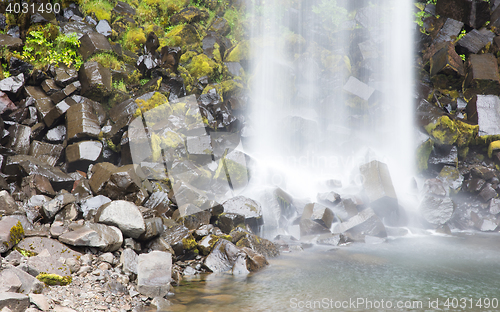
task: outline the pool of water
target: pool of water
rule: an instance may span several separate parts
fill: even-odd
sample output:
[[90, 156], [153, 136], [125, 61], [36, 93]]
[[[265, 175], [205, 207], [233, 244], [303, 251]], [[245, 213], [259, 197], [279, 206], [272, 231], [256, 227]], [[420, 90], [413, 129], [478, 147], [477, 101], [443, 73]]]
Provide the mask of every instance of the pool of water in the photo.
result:
[[500, 311], [500, 235], [462, 233], [452, 236], [423, 236], [393, 239], [381, 244], [355, 244], [339, 248], [313, 247], [301, 252], [285, 253], [278, 257], [269, 260], [270, 265], [262, 271], [245, 276], [235, 276], [228, 274], [209, 274], [184, 279], [180, 286], [174, 288], [175, 296], [169, 298], [174, 304], [169, 311], [345, 311]]

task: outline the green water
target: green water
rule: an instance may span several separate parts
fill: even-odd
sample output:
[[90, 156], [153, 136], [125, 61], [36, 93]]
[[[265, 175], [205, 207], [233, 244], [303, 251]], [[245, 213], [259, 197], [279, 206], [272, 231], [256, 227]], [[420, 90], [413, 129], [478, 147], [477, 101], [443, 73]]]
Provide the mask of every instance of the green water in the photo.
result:
[[427, 236], [395, 239], [386, 243], [374, 245], [356, 244], [336, 249], [316, 247], [300, 252], [287, 253], [269, 260], [270, 264], [266, 269], [248, 276], [234, 276], [227, 274], [209, 274], [185, 279], [180, 286], [174, 288], [175, 296], [168, 298], [174, 303], [170, 311], [439, 311], [500, 311], [500, 235], [461, 234], [453, 237]]

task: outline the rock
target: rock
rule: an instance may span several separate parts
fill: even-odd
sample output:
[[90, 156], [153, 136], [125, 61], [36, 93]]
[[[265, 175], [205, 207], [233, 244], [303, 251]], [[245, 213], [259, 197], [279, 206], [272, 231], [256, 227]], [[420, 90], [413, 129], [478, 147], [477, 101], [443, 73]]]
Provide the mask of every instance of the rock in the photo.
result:
[[337, 246], [345, 244], [349, 241], [348, 240], [344, 235], [340, 234], [326, 234], [319, 237], [318, 236], [317, 244], [331, 246]]
[[208, 18], [208, 12], [205, 10], [201, 10], [198, 8], [191, 6], [186, 8], [185, 8], [170, 17], [170, 21], [172, 25], [193, 23], [197, 23]]
[[450, 194], [457, 194], [460, 189], [461, 189], [464, 178], [456, 167], [445, 165], [440, 172], [438, 177], [444, 184], [448, 186], [450, 190]]
[[46, 135], [45, 138], [47, 141], [55, 143], [61, 143], [65, 140], [67, 131], [65, 126], [64, 125], [60, 125], [56, 127], [49, 130]]
[[493, 197], [490, 201], [489, 206], [489, 210], [490, 214], [495, 215], [499, 214], [500, 212], [500, 199], [494, 198]]
[[81, 210], [85, 219], [90, 219], [86, 217], [88, 216], [93, 218], [100, 207], [105, 204], [111, 202], [111, 201], [112, 200], [107, 197], [102, 195], [97, 195], [99, 196], [92, 197], [82, 200], [80, 207]]
[[19, 50], [21, 49], [23, 45], [23, 41], [19, 38], [16, 38], [6, 34], [0, 34], [0, 46], [5, 47], [10, 50]]
[[222, 213], [218, 218], [216, 224], [224, 233], [228, 234], [236, 227], [242, 224], [244, 224], [246, 218], [242, 215], [234, 213]]
[[102, 67], [99, 63], [95, 62], [85, 62], [80, 69], [79, 73], [79, 77], [82, 87], [81, 94], [86, 97], [87, 97], [96, 101], [102, 101], [102, 99], [108, 97], [111, 93], [112, 90], [111, 85], [111, 74], [109, 69]]
[[173, 189], [173, 198], [170, 199], [175, 199], [176, 204], [180, 207], [185, 204], [192, 204], [197, 207], [201, 209], [201, 210], [211, 208], [208, 204], [209, 202], [208, 198], [204, 192], [182, 181], [175, 182]]
[[47, 250], [49, 254], [58, 259], [62, 257], [66, 259], [70, 258], [74, 258], [81, 257], [82, 254], [71, 249], [57, 240], [52, 239], [45, 237], [26, 237], [16, 246], [22, 249], [37, 253], [38, 254], [45, 250]]
[[22, 225], [20, 221], [13, 217], [3, 217], [0, 221], [0, 253], [4, 253], [14, 246], [24, 238], [24, 230]]
[[125, 16], [132, 17], [136, 14], [136, 10], [131, 6], [128, 3], [120, 1], [117, 1], [116, 5], [113, 9], [112, 12], [113, 16]]
[[172, 256], [169, 252], [153, 251], [147, 254], [143, 254], [139, 255], [137, 269], [138, 273], [137, 282], [137, 289], [142, 294], [149, 297], [162, 297], [166, 295], [170, 288], [172, 264]]
[[346, 198], [348, 199], [342, 199], [339, 204], [335, 205], [335, 206], [330, 208], [333, 212], [336, 217], [340, 219], [340, 221], [345, 221], [351, 217], [357, 214], [358, 212], [357, 204], [350, 198]]
[[280, 254], [278, 246], [272, 242], [268, 240], [251, 233], [239, 227], [230, 232], [231, 240], [237, 247], [242, 248], [248, 248], [252, 250], [257, 253], [266, 257], [275, 257]]
[[61, 90], [59, 86], [58, 87], [54, 80], [55, 79], [45, 79], [41, 84], [41, 86], [46, 95], [52, 95], [52, 94]]
[[4, 112], [8, 112], [16, 110], [17, 107], [16, 106], [10, 99], [7, 94], [4, 93], [0, 91], [0, 113], [3, 114]]
[[124, 235], [134, 238], [140, 237], [145, 231], [145, 224], [141, 212], [135, 204], [121, 200], [117, 200], [103, 205], [99, 208], [94, 218], [96, 222], [117, 226], [122, 231]]
[[[214, 19], [208, 30], [216, 33], [221, 36], [225, 36], [229, 34], [231, 30], [230, 26], [228, 22], [225, 18], [221, 17], [219, 17]], [[237, 77], [239, 75], [239, 71], [238, 73]]]
[[3, 270], [5, 271], [0, 271], [0, 293], [7, 292], [17, 292], [21, 288], [22, 284], [21, 280], [18, 278], [16, 274], [11, 271], [13, 270]]
[[[80, 44], [79, 51], [83, 58], [85, 60], [94, 54], [99, 53], [110, 51], [112, 50], [109, 42], [105, 35], [98, 32], [92, 32], [86, 34], [80, 38]], [[105, 27], [103, 21], [101, 20], [98, 25], [100, 24], [101, 28]], [[110, 34], [111, 32], [111, 28], [108, 23], [104, 20], [108, 27]]]
[[471, 54], [476, 54], [484, 47], [491, 42], [490, 38], [482, 34], [479, 30], [474, 29], [469, 32], [462, 38], [457, 42], [457, 50], [462, 54], [466, 53], [468, 54], [473, 53]]
[[66, 258], [65, 263], [69, 269], [71, 273], [75, 273], [78, 272], [81, 266], [80, 267], [80, 262], [75, 258]]
[[259, 203], [249, 198], [242, 196], [238, 196], [230, 199], [226, 201], [222, 204], [225, 213], [233, 213], [241, 215], [245, 217], [245, 224], [247, 224], [251, 227], [254, 232], [258, 232], [259, 227], [264, 223], [263, 218], [262, 209]]
[[457, 166], [458, 162], [458, 150], [456, 146], [434, 146], [429, 156], [428, 161], [428, 165], [438, 165]]
[[301, 220], [305, 219], [309, 219], [319, 223], [329, 230], [334, 220], [336, 219], [331, 209], [319, 204], [315, 203], [310, 203], [305, 206], [302, 216], [301, 215]]
[[498, 195], [496, 191], [489, 182], [483, 188], [479, 194], [479, 197], [485, 202], [491, 201], [489, 200], [498, 196]]
[[110, 37], [112, 33], [112, 29], [107, 20], [100, 20], [96, 26], [96, 31], [100, 34], [104, 35], [106, 37]]
[[28, 268], [27, 273], [35, 277], [42, 273], [47, 274], [56, 274], [62, 277], [71, 275], [69, 268], [57, 258], [49, 254], [47, 250], [35, 256], [29, 257], [27, 260], [27, 266]]
[[122, 269], [125, 274], [129, 274], [132, 273], [134, 274], [138, 274], [137, 268], [138, 264], [138, 260], [139, 258], [135, 251], [129, 248], [125, 248], [122, 252], [120, 258], [120, 264], [122, 264]]
[[481, 54], [479, 55], [473, 54], [468, 57], [467, 72], [463, 86], [465, 91], [464, 94], [468, 99], [472, 98], [474, 94], [483, 94], [500, 95], [500, 77], [498, 71], [498, 65], [493, 54]]
[[19, 212], [17, 203], [15, 201], [12, 197], [6, 190], [2, 190], [1, 192], [0, 190], [0, 215], [4, 216], [8, 215], [12, 215], [17, 213]]
[[4, 274], [8, 274], [5, 276], [11, 276], [12, 277], [11, 273], [15, 275], [17, 279], [21, 282], [21, 285], [17, 291], [19, 293], [26, 294], [33, 293], [37, 294], [41, 293], [44, 287], [44, 284], [31, 275], [18, 268], [12, 267], [11, 268], [7, 268], [1, 271], [0, 276], [4, 276]]
[[230, 242], [224, 239], [219, 239], [219, 240], [205, 260], [205, 265], [214, 273], [221, 273], [230, 271], [233, 267], [238, 258], [243, 253], [240, 249]]
[[466, 110], [467, 114], [469, 120], [479, 125], [479, 135], [495, 135], [500, 134], [500, 98], [495, 95], [476, 95], [468, 102]]
[[44, 123], [48, 126], [46, 127], [50, 127], [57, 123], [62, 117], [70, 107], [66, 101], [60, 101], [57, 105], [52, 108], [44, 118]]
[[144, 219], [145, 227], [145, 232], [141, 235], [140, 239], [143, 240], [147, 241], [163, 233], [164, 228], [163, 225], [162, 219], [158, 217], [154, 217], [152, 218], [148, 218]]
[[264, 207], [269, 207], [263, 211], [264, 215], [264, 218], [268, 224], [273, 220], [277, 220], [276, 227], [284, 228], [287, 226], [288, 222], [294, 215], [296, 211], [296, 207], [294, 205], [294, 201], [293, 197], [284, 191], [280, 188], [276, 188], [272, 193], [270, 192], [265, 193], [261, 201]]
[[459, 20], [456, 20], [452, 18], [448, 18], [444, 23], [437, 33], [435, 38], [434, 41], [437, 45], [437, 43], [447, 42], [451, 42], [458, 36], [460, 32], [463, 27], [464, 23]]
[[97, 247], [104, 251], [114, 251], [120, 248], [123, 241], [123, 237], [121, 231], [117, 228], [113, 226], [108, 226], [103, 224], [87, 223], [85, 225], [73, 231], [65, 233], [57, 238], [62, 242], [74, 246], [80, 246]]
[[63, 64], [58, 65], [60, 66], [52, 66], [51, 69], [52, 74], [57, 85], [63, 88], [72, 83], [78, 80], [78, 72], [72, 67], [68, 67]]
[[97, 138], [101, 130], [98, 119], [95, 112], [93, 107], [89, 103], [83, 102], [74, 105], [69, 108], [66, 112], [66, 116], [67, 138], [71, 140], [83, 138]]
[[19, 95], [20, 91], [23, 89], [25, 80], [24, 78], [24, 74], [20, 73], [19, 75], [6, 78], [0, 81], [0, 91], [10, 93], [14, 95]]
[[34, 67], [30, 64], [19, 59], [15, 57], [10, 57], [9, 62], [9, 71], [11, 75], [16, 76], [22, 73], [26, 75], [28, 75], [31, 70], [32, 72], [33, 68]]
[[86, 171], [89, 165], [93, 163], [97, 162], [101, 159], [103, 147], [101, 142], [97, 141], [81, 141], [67, 146], [66, 151], [66, 160], [69, 165], [70, 163], [72, 168], [84, 169]]
[[[210, 224], [211, 213], [208, 211], [202, 211], [197, 207], [190, 204], [186, 204], [178, 208], [179, 214], [184, 217], [176, 218], [176, 221], [182, 224], [191, 230], [196, 230], [200, 226], [206, 224]], [[176, 213], [172, 216], [175, 217]]]
[[30, 147], [31, 132], [31, 128], [25, 125], [15, 124], [9, 128], [10, 135], [9, 140], [7, 147], [14, 151], [18, 154], [24, 155], [28, 154]]
[[63, 146], [61, 145], [51, 144], [39, 141], [32, 141], [28, 154], [29, 155], [35, 157], [48, 164], [51, 166], [55, 166], [60, 156], [63, 151]]
[[370, 202], [370, 205], [377, 215], [384, 218], [398, 213], [398, 202], [387, 165], [378, 161], [373, 161], [360, 167], [360, 172], [363, 177], [363, 188]]
[[352, 94], [357, 96], [362, 99], [366, 101], [368, 101], [372, 95], [375, 91], [375, 89], [367, 85], [356, 78], [352, 76], [351, 76], [343, 87], [344, 90]]
[[443, 198], [439, 197], [429, 194], [427, 194], [422, 201], [419, 208], [424, 219], [429, 223], [437, 225], [441, 225], [445, 223], [450, 220], [454, 210], [454, 204], [452, 200], [448, 197]]
[[430, 59], [430, 73], [432, 77], [439, 74], [443, 74], [447, 76], [457, 77], [457, 78], [465, 76], [464, 64], [460, 56], [456, 53], [454, 45], [450, 42], [443, 42], [435, 46], [434, 52]]
[[310, 219], [301, 219], [299, 225], [301, 238], [312, 235], [316, 235], [321, 234], [330, 233], [330, 230], [323, 225]]
[[342, 233], [355, 241], [364, 240], [364, 236], [367, 235], [385, 238], [387, 236], [385, 227], [379, 217], [375, 213], [372, 208], [367, 208], [356, 215], [352, 217], [348, 220], [339, 224], [334, 227], [333, 233]]
[[164, 220], [165, 229], [161, 236], [174, 250], [176, 254], [183, 254], [182, 246], [182, 240], [189, 236], [189, 230], [185, 226], [181, 225], [170, 219]]
[[0, 294], [0, 308], [5, 308], [5, 307], [9, 308], [12, 312], [23, 312], [29, 307], [30, 303], [29, 298], [27, 295], [10, 292], [3, 292], [1, 293]]
[[45, 295], [41, 294], [29, 294], [29, 299], [31, 303], [35, 304], [35, 306], [39, 309], [43, 311], [49, 311], [50, 307], [50, 305]]

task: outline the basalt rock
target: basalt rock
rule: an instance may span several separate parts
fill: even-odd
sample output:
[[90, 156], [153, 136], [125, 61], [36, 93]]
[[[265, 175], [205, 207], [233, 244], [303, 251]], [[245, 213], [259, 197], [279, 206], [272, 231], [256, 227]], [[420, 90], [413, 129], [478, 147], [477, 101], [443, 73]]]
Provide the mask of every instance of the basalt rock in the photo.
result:
[[390, 174], [387, 165], [378, 161], [373, 161], [360, 167], [360, 172], [363, 177], [363, 188], [370, 202], [370, 206], [372, 207], [376, 214], [383, 218], [388, 217], [398, 213], [398, 202]]
[[6, 34], [0, 34], [0, 46], [6, 47], [7, 48], [11, 50], [19, 50], [21, 49], [23, 45], [23, 41], [19, 38], [16, 38]]
[[59, 241], [72, 246], [83, 246], [100, 248], [103, 251], [115, 251], [120, 248], [120, 247], [123, 242], [122, 232], [117, 228], [113, 226], [108, 226], [103, 224], [99, 224], [87, 222], [84, 226], [77, 227], [75, 230], [65, 233], [58, 237]]
[[25, 92], [27, 96], [32, 97], [35, 99], [35, 106], [37, 109], [41, 117], [44, 118], [50, 111], [54, 106], [53, 102], [52, 101], [49, 96], [46, 95], [40, 87], [30, 86], [26, 86], [25, 88]]
[[97, 62], [87, 62], [83, 64], [79, 71], [79, 77], [82, 87], [81, 91], [82, 95], [96, 101], [101, 101], [109, 96], [110, 96], [112, 90], [111, 83], [111, 74], [109, 69], [105, 68]]
[[163, 297], [169, 292], [172, 272], [172, 254], [167, 252], [155, 251], [148, 253], [139, 255], [137, 269], [137, 285], [139, 293], [151, 297]]
[[8, 216], [1, 219], [0, 222], [0, 253], [4, 253], [9, 250], [20, 241], [24, 238], [24, 229], [19, 220], [13, 217]]
[[72, 83], [78, 80], [78, 72], [73, 67], [69, 67], [63, 64], [59, 65], [61, 66], [52, 66], [51, 68], [51, 72], [54, 78], [55, 82], [59, 87], [63, 88]]
[[314, 203], [310, 203], [305, 206], [303, 213], [301, 217], [301, 221], [305, 219], [309, 219], [319, 223], [329, 230], [333, 222], [336, 218], [331, 209], [320, 204]]
[[230, 199], [226, 201], [222, 204], [225, 213], [233, 213], [243, 215], [245, 219], [244, 223], [251, 227], [254, 232], [258, 232], [259, 227], [264, 223], [262, 212], [262, 209], [259, 203], [249, 198], [242, 196], [238, 196]]
[[63, 146], [61, 145], [47, 143], [39, 141], [33, 141], [31, 144], [28, 155], [35, 157], [48, 164], [52, 166], [55, 166], [59, 159], [63, 150]]
[[71, 169], [77, 169], [85, 171], [87, 170], [89, 165], [99, 161], [101, 159], [103, 147], [101, 142], [97, 141], [81, 141], [67, 146], [66, 151], [66, 162], [70, 165]]
[[336, 233], [342, 233], [346, 236], [356, 241], [363, 241], [365, 236], [368, 235], [378, 237], [385, 238], [387, 235], [385, 227], [380, 219], [371, 208], [367, 208], [356, 215], [350, 218], [350, 219], [335, 226], [333, 232]]
[[19, 75], [6, 78], [0, 81], [0, 91], [9, 93], [15, 96], [19, 95], [19, 94], [24, 86], [25, 80], [24, 76], [25, 77], [23, 73], [20, 73]]
[[476, 54], [489, 43], [492, 41], [492, 38], [488, 37], [487, 34], [484, 34], [480, 31], [474, 29], [469, 32], [462, 38], [457, 42], [457, 49], [459, 53]]
[[15, 105], [10, 99], [7, 94], [4, 93], [0, 91], [0, 114], [2, 114], [5, 112], [7, 112], [16, 110], [17, 107]]
[[442, 25], [440, 29], [437, 32], [435, 36], [434, 43], [436, 44], [444, 42], [452, 42], [459, 34], [464, 24], [464, 23], [459, 20], [451, 19], [453, 18], [448, 18]]
[[66, 111], [66, 116], [67, 138], [71, 140], [87, 138], [97, 138], [101, 130], [98, 118], [92, 106], [85, 102], [73, 105]]
[[479, 125], [479, 135], [496, 135], [500, 134], [500, 98], [495, 95], [476, 95], [468, 102], [466, 110], [469, 120]]
[[498, 65], [496, 59], [493, 54], [481, 54], [479, 55], [473, 54], [469, 56], [467, 67], [467, 73], [464, 82], [464, 94], [467, 99], [471, 99], [475, 94], [483, 94], [500, 95], [500, 77], [498, 71]]
[[112, 225], [118, 227], [123, 233], [125, 235], [129, 237], [136, 238], [140, 237], [146, 231], [144, 220], [141, 213], [135, 204], [121, 200], [117, 200], [103, 205], [99, 208], [94, 218], [96, 222]]
[[31, 129], [30, 127], [18, 124], [15, 124], [9, 128], [10, 135], [10, 139], [7, 147], [14, 151], [18, 154], [23, 155], [27, 155], [30, 149]]

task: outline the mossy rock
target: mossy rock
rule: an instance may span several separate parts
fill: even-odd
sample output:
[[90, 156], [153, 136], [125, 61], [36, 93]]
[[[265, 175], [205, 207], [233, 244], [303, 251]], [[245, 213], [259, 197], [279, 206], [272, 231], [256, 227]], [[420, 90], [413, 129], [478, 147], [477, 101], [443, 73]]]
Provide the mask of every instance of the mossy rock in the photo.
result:
[[234, 47], [228, 51], [226, 52], [225, 61], [228, 62], [238, 62], [245, 61], [249, 59], [250, 47], [250, 43], [246, 40], [239, 43]]
[[44, 283], [49, 286], [59, 285], [62, 286], [69, 285], [72, 281], [72, 277], [70, 276], [62, 276], [55, 274], [39, 273], [36, 277], [38, 280]]
[[199, 54], [193, 51], [188, 51], [181, 56], [180, 60], [180, 64], [186, 69], [189, 74], [194, 80], [198, 80], [200, 77], [207, 76], [212, 76], [216, 68], [216, 63], [205, 54]]
[[184, 25], [179, 25], [175, 27], [166, 34], [165, 38], [160, 38], [160, 47], [167, 46], [180, 46], [184, 52], [190, 50], [199, 50], [200, 48], [201, 39], [200, 35], [198, 31], [194, 26], [190, 24]]
[[207, 85], [204, 89], [202, 93], [202, 94], [206, 94], [210, 92], [210, 90], [215, 89], [217, 93], [221, 99], [221, 102], [223, 102], [225, 97], [232, 95], [239, 95], [240, 93], [244, 91], [243, 83], [241, 80], [235, 79], [231, 79], [233, 80], [227, 80], [220, 83], [212, 84]]
[[136, 27], [128, 30], [124, 36], [123, 41], [123, 46], [127, 49], [131, 51], [135, 51], [141, 48], [146, 42], [146, 36], [143, 29], [138, 27]]
[[431, 123], [424, 127], [427, 132], [435, 142], [441, 145], [450, 145], [454, 144], [457, 140], [459, 136], [459, 132], [458, 128], [454, 122], [447, 116], [441, 116], [435, 123]]
[[495, 152], [499, 150], [500, 150], [500, 140], [498, 140], [490, 143], [488, 149], [488, 157], [491, 158], [492, 158], [494, 150]]
[[170, 23], [173, 25], [177, 25], [183, 23], [187, 24], [192, 23], [198, 23], [198, 22], [207, 20], [209, 17], [209, 13], [205, 10], [191, 6], [181, 10], [181, 11], [175, 14], [170, 17]]
[[420, 172], [428, 169], [428, 160], [434, 146], [434, 142], [430, 139], [428, 139], [419, 146], [417, 150], [417, 170]]

